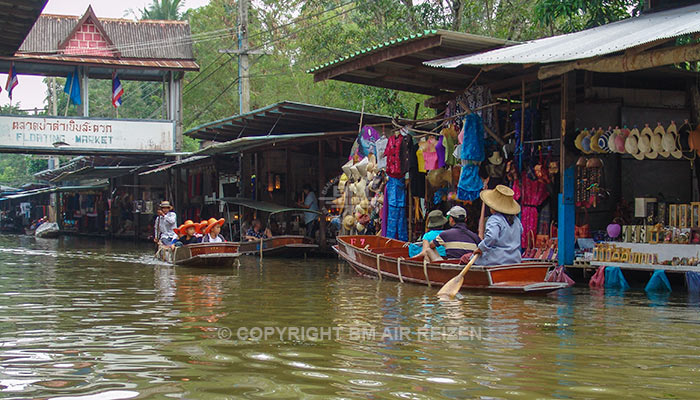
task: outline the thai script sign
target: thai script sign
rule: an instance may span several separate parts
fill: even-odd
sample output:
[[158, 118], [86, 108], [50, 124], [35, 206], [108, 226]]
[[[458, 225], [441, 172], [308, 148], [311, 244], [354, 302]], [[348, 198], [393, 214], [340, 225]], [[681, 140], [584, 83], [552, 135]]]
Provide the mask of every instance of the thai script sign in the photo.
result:
[[175, 149], [175, 126], [173, 121], [107, 120], [75, 117], [69, 118], [57, 117], [11, 116], [0, 116], [0, 148], [35, 149], [57, 149], [113, 152], [118, 151], [149, 152], [169, 152]]

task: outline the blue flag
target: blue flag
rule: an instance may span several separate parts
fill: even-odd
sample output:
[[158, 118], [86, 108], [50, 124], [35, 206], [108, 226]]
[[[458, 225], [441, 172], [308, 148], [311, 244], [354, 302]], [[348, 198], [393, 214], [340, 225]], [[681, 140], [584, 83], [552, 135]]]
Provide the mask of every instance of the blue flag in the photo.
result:
[[69, 101], [76, 105], [80, 105], [81, 103], [80, 81], [80, 77], [77, 66], [73, 73], [69, 73], [66, 80], [66, 84], [64, 88], [65, 93], [69, 94]]

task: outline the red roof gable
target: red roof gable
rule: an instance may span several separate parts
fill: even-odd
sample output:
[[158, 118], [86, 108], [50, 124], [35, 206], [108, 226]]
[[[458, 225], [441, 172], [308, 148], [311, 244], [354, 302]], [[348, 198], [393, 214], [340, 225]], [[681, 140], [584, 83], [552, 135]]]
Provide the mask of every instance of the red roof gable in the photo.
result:
[[119, 53], [97, 17], [96, 16], [91, 6], [88, 6], [87, 10], [67, 37], [59, 44], [58, 48], [66, 55], [81, 55], [92, 56], [119, 57]]

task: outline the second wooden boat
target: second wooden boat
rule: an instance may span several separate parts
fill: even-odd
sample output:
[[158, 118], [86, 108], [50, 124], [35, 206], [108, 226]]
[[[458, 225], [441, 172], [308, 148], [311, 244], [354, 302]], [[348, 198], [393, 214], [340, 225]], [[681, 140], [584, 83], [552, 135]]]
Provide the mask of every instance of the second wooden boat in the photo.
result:
[[[407, 242], [377, 236], [355, 235], [337, 237], [338, 244], [333, 248], [343, 260], [347, 261], [358, 274], [434, 286], [438, 289], [459, 273], [463, 266], [459, 265], [458, 260], [448, 260], [432, 263], [424, 263], [422, 259], [409, 258]], [[545, 281], [545, 275], [555, 265], [547, 262], [524, 262], [519, 264], [488, 266], [473, 266], [465, 276], [462, 290], [481, 290], [493, 292], [520, 294], [542, 294], [568, 287], [566, 283]]]
[[239, 252], [242, 254], [255, 255], [259, 255], [262, 246], [263, 256], [303, 257], [306, 254], [318, 248], [318, 244], [314, 244], [311, 238], [299, 235], [285, 235], [281, 236], [276, 236], [260, 241], [248, 241], [239, 243]]
[[163, 261], [168, 262], [179, 266], [200, 267], [232, 267], [240, 255], [238, 243], [225, 242], [223, 243], [204, 243], [192, 244], [174, 248], [175, 249], [160, 245], [155, 257]]

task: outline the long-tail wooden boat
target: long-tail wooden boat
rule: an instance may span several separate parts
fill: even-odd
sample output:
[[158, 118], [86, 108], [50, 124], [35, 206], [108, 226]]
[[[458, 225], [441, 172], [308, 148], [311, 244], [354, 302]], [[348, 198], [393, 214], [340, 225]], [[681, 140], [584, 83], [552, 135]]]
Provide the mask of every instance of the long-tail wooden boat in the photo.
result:
[[238, 243], [225, 242], [223, 243], [202, 243], [185, 245], [180, 247], [172, 248], [160, 245], [155, 257], [163, 261], [168, 262], [179, 266], [202, 267], [232, 267], [240, 255]]
[[276, 236], [260, 241], [248, 241], [239, 243], [239, 251], [241, 254], [254, 255], [259, 255], [260, 249], [262, 245], [263, 256], [271, 256], [300, 257], [318, 248], [318, 245], [313, 243], [311, 238], [299, 235], [284, 235], [282, 236]]
[[[459, 265], [459, 260], [447, 260], [425, 264], [422, 258], [409, 258], [407, 242], [377, 236], [355, 235], [354, 236], [337, 236], [337, 245], [333, 248], [343, 260], [347, 261], [358, 274], [362, 275], [386, 278], [438, 287], [442, 286], [459, 273], [463, 266]], [[524, 262], [519, 264], [490, 266], [472, 266], [464, 278], [462, 290], [484, 290], [494, 292], [521, 294], [543, 294], [569, 286], [565, 283], [545, 281], [546, 273], [555, 265], [545, 262]]]

